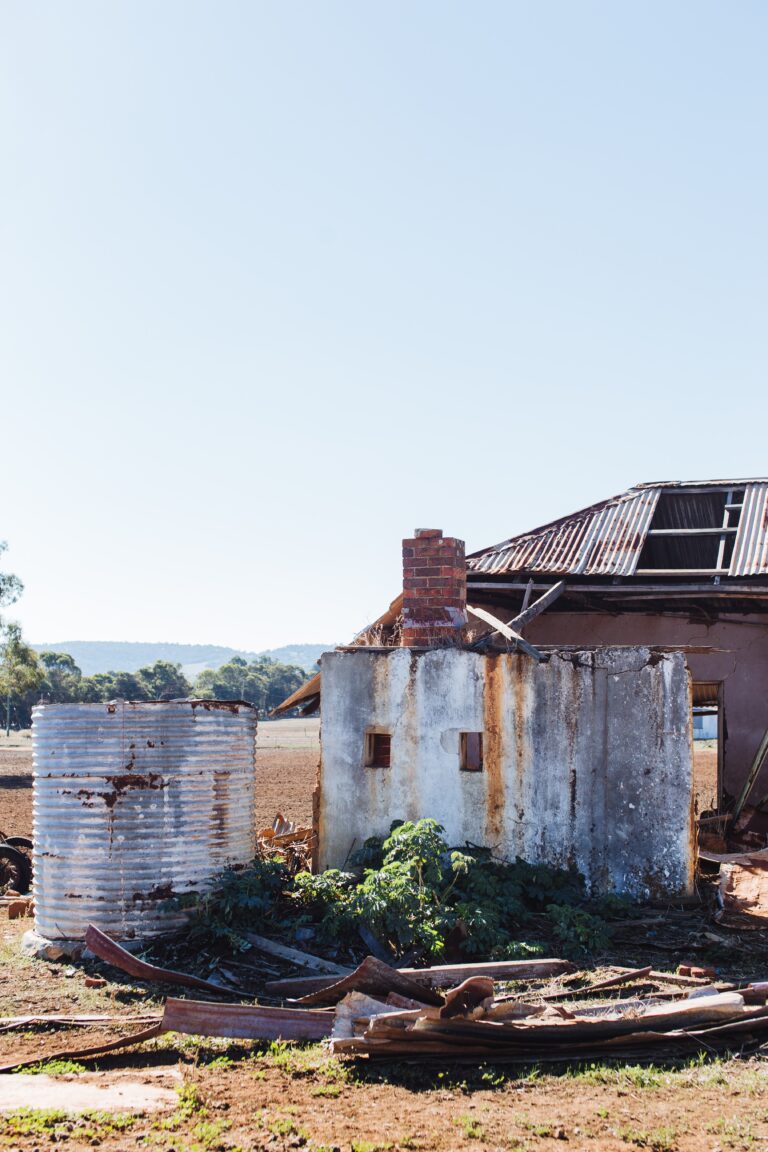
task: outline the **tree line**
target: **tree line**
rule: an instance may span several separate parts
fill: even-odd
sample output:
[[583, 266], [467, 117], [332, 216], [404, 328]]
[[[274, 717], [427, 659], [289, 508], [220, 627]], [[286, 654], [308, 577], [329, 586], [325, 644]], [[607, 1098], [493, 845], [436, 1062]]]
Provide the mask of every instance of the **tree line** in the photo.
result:
[[309, 676], [305, 670], [263, 656], [249, 662], [238, 656], [218, 668], [205, 670], [192, 681], [184, 675], [181, 665], [162, 660], [134, 672], [115, 671], [84, 676], [71, 655], [59, 652], [37, 652], [25, 643], [17, 626], [8, 624], [0, 653], [0, 690], [6, 727], [24, 728], [30, 726], [32, 708], [39, 703], [93, 703], [115, 699], [143, 701], [169, 700], [192, 697], [225, 700], [245, 700], [257, 707], [261, 715], [265, 715], [304, 683]]
[[[84, 676], [71, 654], [50, 651], [36, 652], [24, 639], [19, 624], [0, 619], [0, 709], [6, 729], [30, 727], [32, 708], [39, 703], [94, 703], [116, 699], [144, 701], [196, 698], [248, 701], [258, 708], [260, 715], [266, 714], [306, 681], [310, 674], [298, 666], [285, 664], [264, 655], [249, 661], [235, 656], [218, 668], [204, 670], [191, 682], [184, 674], [180, 664], [160, 659], [136, 672], [115, 671]], [[0, 573], [0, 607], [16, 602], [24, 587], [16, 576]], [[7, 546], [0, 540], [0, 555]]]

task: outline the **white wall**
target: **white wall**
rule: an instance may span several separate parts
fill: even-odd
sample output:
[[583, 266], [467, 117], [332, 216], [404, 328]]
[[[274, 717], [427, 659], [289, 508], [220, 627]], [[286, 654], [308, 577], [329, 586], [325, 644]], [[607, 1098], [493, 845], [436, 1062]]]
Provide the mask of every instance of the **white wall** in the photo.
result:
[[[619, 890], [643, 896], [690, 892], [693, 880], [692, 766], [689, 676], [682, 653], [655, 654], [642, 647], [557, 652], [543, 665], [519, 655], [483, 656], [459, 649], [333, 652], [322, 656], [323, 694], [320, 820], [320, 862], [323, 867], [339, 867], [370, 835], [387, 833], [392, 820], [432, 816], [445, 826], [451, 845], [471, 842], [492, 847], [501, 855], [565, 866], [574, 862], [596, 891]], [[392, 732], [390, 768], [364, 767], [365, 733], [370, 726]], [[484, 769], [479, 774], [459, 771], [459, 732], [484, 732]]]

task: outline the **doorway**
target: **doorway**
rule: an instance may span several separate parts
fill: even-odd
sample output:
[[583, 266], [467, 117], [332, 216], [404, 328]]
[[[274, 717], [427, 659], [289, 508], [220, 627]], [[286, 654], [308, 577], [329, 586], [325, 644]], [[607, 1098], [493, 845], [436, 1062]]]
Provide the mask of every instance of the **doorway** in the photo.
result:
[[693, 770], [694, 782], [694, 812], [698, 816], [719, 811], [722, 793], [723, 763], [725, 731], [722, 682], [694, 682], [692, 687]]

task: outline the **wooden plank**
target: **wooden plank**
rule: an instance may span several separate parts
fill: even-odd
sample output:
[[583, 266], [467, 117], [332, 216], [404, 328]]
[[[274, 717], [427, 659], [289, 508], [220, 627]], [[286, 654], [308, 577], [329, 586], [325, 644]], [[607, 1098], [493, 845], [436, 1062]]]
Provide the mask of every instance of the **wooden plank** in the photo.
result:
[[734, 821], [738, 818], [750, 794], [768, 754], [768, 727], [763, 736], [750, 768], [747, 778], [732, 811], [732, 816]]
[[566, 589], [566, 584], [563, 580], [554, 585], [542, 596], [508, 623], [508, 627], [519, 632], [528, 624], [559, 598]]
[[590, 994], [594, 992], [638, 980], [651, 975], [652, 965], [643, 968], [624, 970], [617, 976], [605, 979], [594, 984], [576, 989], [568, 989], [546, 995], [542, 998], [548, 1002], [555, 1000], [568, 998], [578, 994]]
[[335, 976], [341, 976], [348, 975], [352, 970], [325, 959], [282, 944], [251, 932], [242, 933], [245, 939], [261, 952], [289, 962], [299, 967], [308, 968], [319, 973]]
[[[736, 595], [750, 597], [768, 594], [768, 583], [756, 584], [732, 583], [725, 585], [690, 583], [670, 585], [636, 581], [633, 576], [625, 583], [601, 584], [586, 584], [568, 583], [566, 595], [583, 594], [600, 594], [621, 596], [627, 593], [659, 592], [682, 595], [718, 596], [727, 597]], [[528, 585], [521, 582], [493, 582], [473, 580], [470, 573], [468, 580], [468, 590], [524, 592]], [[646, 576], [659, 576], [663, 574], [660, 570], [643, 570]], [[671, 570], [666, 574], [675, 576], [685, 574], [685, 570]], [[535, 590], [547, 590], [551, 585], [537, 584]], [[705, 575], [718, 575], [717, 570], [704, 570]]]
[[[496, 980], [507, 981], [547, 978], [577, 971], [575, 966], [567, 960], [548, 958], [539, 960], [517, 961], [503, 961], [436, 966], [420, 969], [408, 968], [387, 970], [413, 983], [415, 987], [414, 991], [404, 993], [398, 986], [388, 989], [417, 1000], [424, 1000], [424, 989], [455, 987], [471, 976], [489, 976]], [[335, 982], [327, 977], [307, 977], [273, 981], [264, 986], [268, 994], [278, 996], [306, 996], [330, 989]], [[370, 956], [353, 976], [374, 959]], [[439, 1005], [443, 998], [439, 997], [431, 1002]], [[350, 985], [343, 990], [352, 990]]]
[[247, 1039], [278, 1040], [319, 1040], [331, 1035], [334, 1021], [333, 1013], [304, 1009], [274, 1008], [257, 1005], [236, 1005], [167, 998], [162, 1023], [163, 1030], [188, 1034]]
[[[490, 624], [494, 631], [500, 633], [507, 640], [516, 644], [519, 649], [539, 662], [543, 661], [543, 656], [534, 646], [530, 644], [521, 636], [492, 614], [485, 610], [467, 605], [467, 611], [474, 615], [486, 623]], [[471, 647], [476, 647], [488, 638], [484, 636]]]

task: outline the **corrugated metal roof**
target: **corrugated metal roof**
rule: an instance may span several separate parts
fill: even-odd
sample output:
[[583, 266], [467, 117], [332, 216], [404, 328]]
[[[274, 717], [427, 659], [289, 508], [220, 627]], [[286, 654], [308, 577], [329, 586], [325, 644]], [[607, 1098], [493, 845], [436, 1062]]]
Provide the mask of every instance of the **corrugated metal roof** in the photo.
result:
[[741, 576], [760, 575], [768, 572], [768, 482], [756, 482], [747, 485], [744, 497], [742, 512], [729, 572], [729, 576]]
[[518, 571], [581, 575], [631, 575], [634, 571], [658, 497], [658, 490], [640, 490], [636, 489], [578, 512], [573, 515], [468, 558], [468, 565], [471, 571], [497, 574]]
[[470, 556], [466, 559], [470, 573], [502, 574], [519, 573], [546, 573], [556, 576], [630, 576], [634, 574], [662, 494], [680, 488], [682, 504], [671, 509], [665, 504], [661, 525], [657, 518], [656, 527], [714, 527], [705, 490], [745, 490], [745, 495], [728, 576], [768, 575], [768, 480], [709, 480], [639, 484], [627, 492]]

